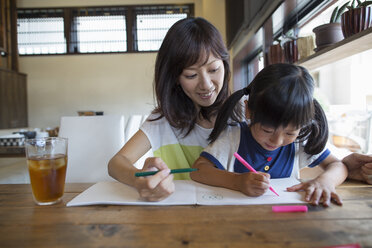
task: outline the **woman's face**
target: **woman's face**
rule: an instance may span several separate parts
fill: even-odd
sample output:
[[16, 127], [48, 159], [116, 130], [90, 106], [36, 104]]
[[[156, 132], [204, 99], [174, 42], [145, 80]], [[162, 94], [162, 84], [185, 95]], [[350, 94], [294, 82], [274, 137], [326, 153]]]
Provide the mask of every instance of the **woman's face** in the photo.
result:
[[204, 64], [204, 59], [199, 60], [196, 64], [184, 69], [179, 77], [179, 81], [182, 88], [186, 95], [194, 102], [195, 106], [200, 107], [207, 107], [213, 104], [221, 90], [223, 85], [224, 75], [225, 74], [223, 60], [216, 58], [211, 54], [208, 59], [207, 63]]

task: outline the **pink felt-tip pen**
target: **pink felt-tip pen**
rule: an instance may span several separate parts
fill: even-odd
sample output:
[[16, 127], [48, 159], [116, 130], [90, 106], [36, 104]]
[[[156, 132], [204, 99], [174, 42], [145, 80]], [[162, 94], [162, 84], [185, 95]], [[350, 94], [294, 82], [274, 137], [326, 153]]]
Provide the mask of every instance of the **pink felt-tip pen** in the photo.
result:
[[308, 211], [308, 207], [305, 205], [289, 205], [287, 206], [272, 206], [272, 211], [277, 213], [288, 212], [306, 212]]
[[[257, 173], [257, 171], [247, 162], [237, 153], [235, 151], [234, 155], [242, 164], [252, 172], [255, 173]], [[277, 192], [270, 186], [269, 188], [272, 192], [278, 196], [279, 196]]]

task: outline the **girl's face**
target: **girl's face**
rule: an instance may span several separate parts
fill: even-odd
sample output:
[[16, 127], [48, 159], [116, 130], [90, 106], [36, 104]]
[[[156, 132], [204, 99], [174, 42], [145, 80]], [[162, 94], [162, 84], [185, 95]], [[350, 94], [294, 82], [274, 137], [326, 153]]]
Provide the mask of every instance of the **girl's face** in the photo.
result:
[[262, 124], [257, 123], [250, 126], [252, 127], [250, 128], [252, 135], [256, 141], [258, 143], [266, 150], [273, 151], [282, 146], [285, 146], [294, 142], [300, 133], [300, 129], [297, 128], [289, 124], [287, 127], [280, 127], [276, 129], [272, 127], [260, 125]]
[[212, 55], [210, 55], [206, 64], [202, 63], [206, 60], [201, 60], [197, 63], [189, 67], [184, 69], [179, 77], [179, 81], [182, 88], [186, 95], [193, 101], [197, 108], [202, 107], [207, 107], [213, 104], [221, 90], [223, 85], [224, 75], [225, 74], [223, 62], [221, 59], [216, 58]]

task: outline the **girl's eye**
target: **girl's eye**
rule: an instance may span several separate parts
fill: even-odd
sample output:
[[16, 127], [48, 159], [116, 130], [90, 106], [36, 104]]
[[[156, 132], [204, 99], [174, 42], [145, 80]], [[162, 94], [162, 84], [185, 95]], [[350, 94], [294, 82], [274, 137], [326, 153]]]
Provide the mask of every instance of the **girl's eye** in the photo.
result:
[[295, 136], [297, 134], [293, 133], [287, 133], [288, 136]]
[[271, 130], [265, 129], [261, 129], [266, 133], [273, 133], [273, 131]]

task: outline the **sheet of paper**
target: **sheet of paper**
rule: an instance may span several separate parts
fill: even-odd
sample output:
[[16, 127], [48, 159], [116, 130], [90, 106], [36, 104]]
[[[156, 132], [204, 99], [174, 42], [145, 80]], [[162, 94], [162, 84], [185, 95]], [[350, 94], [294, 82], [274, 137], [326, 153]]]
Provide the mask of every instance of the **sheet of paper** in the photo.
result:
[[247, 196], [240, 192], [227, 189], [208, 186], [209, 185], [198, 184], [197, 190], [197, 204], [202, 205], [248, 205], [271, 204], [285, 204], [304, 203], [304, 192], [290, 192], [286, 191], [286, 188], [299, 183], [299, 181], [293, 178], [285, 178], [283, 179], [271, 179], [270, 181], [271, 185], [279, 195], [279, 197], [275, 195], [272, 191], [268, 190], [264, 195], [257, 197], [251, 197]]
[[175, 185], [175, 192], [169, 197], [164, 200], [157, 202], [151, 202], [145, 201], [139, 197], [137, 191], [133, 188], [118, 182], [101, 182], [97, 183], [86, 190], [67, 203], [67, 206], [100, 205], [193, 205], [197, 204], [202, 205], [247, 205], [272, 204], [303, 203], [303, 197], [301, 192], [286, 192], [286, 187], [299, 183], [296, 179], [286, 178], [284, 179], [274, 179], [270, 180], [272, 187], [277, 191], [280, 196], [277, 196], [269, 190], [263, 195], [258, 197], [249, 197], [239, 192], [217, 187], [214, 187], [190, 181], [186, 181], [178, 180], [174, 181]]
[[67, 203], [67, 206], [99, 205], [190, 205], [196, 203], [196, 188], [192, 181], [183, 181], [175, 181], [175, 193], [163, 200], [158, 202], [148, 202], [141, 199], [137, 191], [131, 187], [118, 182], [106, 181], [97, 183], [86, 190]]

